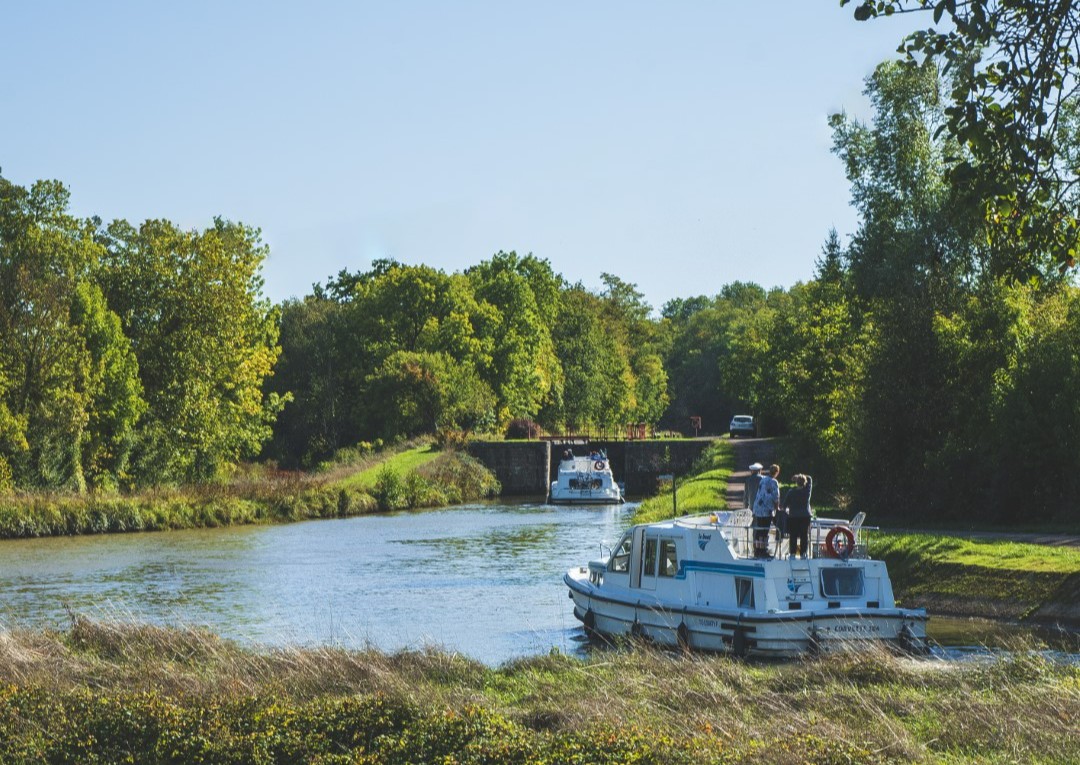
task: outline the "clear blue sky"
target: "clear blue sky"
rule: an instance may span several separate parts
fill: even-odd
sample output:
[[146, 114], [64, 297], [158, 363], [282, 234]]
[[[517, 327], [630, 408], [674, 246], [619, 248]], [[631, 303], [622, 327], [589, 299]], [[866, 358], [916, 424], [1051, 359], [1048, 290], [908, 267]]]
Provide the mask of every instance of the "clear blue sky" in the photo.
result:
[[713, 0], [709, 2], [302, 2], [51, 2], [8, 3], [0, 15], [0, 167], [7, 180], [23, 185], [48, 177], [69, 185], [74, 214], [128, 219], [167, 218], [187, 228], [205, 228], [216, 214], [261, 228], [272, 253], [264, 268], [266, 295], [276, 301], [310, 292], [311, 284], [343, 269], [366, 269], [377, 256], [458, 271], [503, 250], [532, 251], [568, 279], [599, 290], [604, 270], [636, 284], [656, 309], [671, 298], [713, 293], [735, 279], [784, 286], [808, 279], [830, 226], [846, 238], [857, 227], [840, 161], [831, 154], [827, 115], [841, 109], [866, 118], [863, 81], [877, 63], [891, 56], [910, 21], [894, 19], [859, 24], [836, 0]]

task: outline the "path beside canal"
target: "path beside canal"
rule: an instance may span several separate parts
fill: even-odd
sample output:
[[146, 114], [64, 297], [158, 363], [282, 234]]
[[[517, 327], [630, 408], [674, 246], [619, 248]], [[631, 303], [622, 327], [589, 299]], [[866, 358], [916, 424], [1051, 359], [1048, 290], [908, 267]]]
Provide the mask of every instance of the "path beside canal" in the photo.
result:
[[744, 495], [746, 479], [750, 476], [749, 465], [757, 462], [767, 466], [772, 463], [775, 449], [772, 439], [756, 438], [752, 439], [733, 439], [731, 442], [735, 458], [735, 469], [731, 474], [728, 485], [726, 499], [728, 509], [740, 509], [744, 507]]

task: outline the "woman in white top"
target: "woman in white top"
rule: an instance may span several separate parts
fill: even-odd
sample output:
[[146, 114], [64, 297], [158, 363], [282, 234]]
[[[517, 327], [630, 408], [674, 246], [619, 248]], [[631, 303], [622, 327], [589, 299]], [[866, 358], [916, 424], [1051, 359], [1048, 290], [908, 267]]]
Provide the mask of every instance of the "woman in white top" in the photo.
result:
[[754, 558], [768, 558], [768, 536], [774, 513], [779, 509], [780, 499], [779, 484], [776, 477], [780, 474], [780, 466], [773, 463], [762, 477], [757, 492], [753, 507], [754, 523]]

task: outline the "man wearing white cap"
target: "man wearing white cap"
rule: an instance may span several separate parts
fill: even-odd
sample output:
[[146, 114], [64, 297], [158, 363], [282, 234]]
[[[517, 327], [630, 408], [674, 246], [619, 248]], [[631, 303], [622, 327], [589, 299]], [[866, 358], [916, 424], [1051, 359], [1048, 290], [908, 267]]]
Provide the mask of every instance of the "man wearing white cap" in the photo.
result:
[[750, 474], [746, 480], [744, 487], [744, 508], [748, 509], [752, 509], [753, 505], [761, 479], [760, 471], [764, 468], [761, 463], [755, 462], [749, 466]]

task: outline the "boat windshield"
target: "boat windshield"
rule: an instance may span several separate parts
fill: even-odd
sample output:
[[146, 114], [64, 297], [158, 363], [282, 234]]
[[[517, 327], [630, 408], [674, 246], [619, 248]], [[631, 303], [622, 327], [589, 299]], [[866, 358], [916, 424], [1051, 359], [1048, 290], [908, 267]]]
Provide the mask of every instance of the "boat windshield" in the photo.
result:
[[821, 569], [821, 580], [822, 592], [825, 597], [862, 597], [864, 586], [862, 568], [830, 568]]
[[676, 544], [674, 540], [665, 539], [661, 541], [660, 554], [661, 567], [659, 572], [661, 576], [670, 577], [676, 576], [678, 569], [678, 564], [676, 548]]
[[621, 572], [625, 573], [629, 571], [629, 562], [632, 544], [632, 539], [630, 535], [625, 535], [614, 552], [607, 568], [608, 572]]

